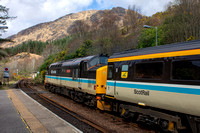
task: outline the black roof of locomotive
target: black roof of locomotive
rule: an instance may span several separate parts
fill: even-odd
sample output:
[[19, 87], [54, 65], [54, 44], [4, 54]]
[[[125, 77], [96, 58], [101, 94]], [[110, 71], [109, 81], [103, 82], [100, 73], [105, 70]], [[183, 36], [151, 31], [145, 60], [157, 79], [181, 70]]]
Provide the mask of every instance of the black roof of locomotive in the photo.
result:
[[74, 67], [78, 67], [79, 64], [83, 61], [87, 61], [93, 58], [94, 57], [98, 56], [96, 55], [92, 55], [94, 56], [90, 56], [79, 58], [71, 59], [63, 61], [57, 62], [50, 64], [49, 68], [56, 68], [64, 66]]
[[[55, 68], [66, 67], [70, 67], [75, 68], [79, 67], [80, 63], [83, 62], [87, 62], [92, 59], [99, 56], [106, 56], [107, 58], [107, 55], [101, 55], [103, 54], [99, 55], [101, 54], [97, 55], [93, 55], [79, 58], [71, 59], [58, 62], [50, 64], [49, 67], [50, 68]], [[98, 68], [96, 67], [89, 70], [95, 70], [93, 69]]]
[[94, 57], [98, 56], [97, 55], [94, 55], [85, 57], [79, 58], [77, 58], [65, 61], [62, 63], [62, 66], [74, 67], [78, 67], [81, 62], [83, 61], [87, 61], [93, 58]]
[[199, 49], [200, 47], [200, 40], [194, 40], [196, 41], [191, 41], [180, 43], [176, 43], [163, 45], [151, 47], [138, 49], [133, 50], [129, 50], [121, 52], [115, 53], [111, 56], [110, 57], [109, 59], [113, 58], [126, 57], [132, 56], [143, 55], [159, 53], [168, 52], [179, 51], [193, 49]]
[[60, 61], [60, 62], [53, 63], [49, 65], [49, 68], [57, 67], [61, 67], [62, 66], [62, 62], [64, 61]]

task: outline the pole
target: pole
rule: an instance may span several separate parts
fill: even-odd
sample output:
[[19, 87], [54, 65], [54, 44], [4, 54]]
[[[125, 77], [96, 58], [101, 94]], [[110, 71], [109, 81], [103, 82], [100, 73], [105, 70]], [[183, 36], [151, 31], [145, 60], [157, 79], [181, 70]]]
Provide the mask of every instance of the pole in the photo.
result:
[[156, 47], [157, 45], [157, 27], [153, 27], [148, 25], [143, 25], [144, 28], [155, 28], [156, 32]]
[[156, 47], [157, 45], [157, 27], [155, 27], [156, 31]]

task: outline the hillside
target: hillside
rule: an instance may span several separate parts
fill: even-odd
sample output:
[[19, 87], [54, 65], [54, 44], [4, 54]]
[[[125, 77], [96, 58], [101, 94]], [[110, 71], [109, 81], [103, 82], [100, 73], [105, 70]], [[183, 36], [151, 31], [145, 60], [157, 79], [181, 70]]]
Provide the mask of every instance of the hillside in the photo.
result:
[[[181, 1], [181, 3], [174, 5], [169, 5], [165, 12], [158, 12], [150, 17], [144, 16], [137, 12], [138, 10], [133, 6], [128, 9], [124, 9], [119, 7], [108, 10], [93, 10], [70, 14], [62, 17], [54, 21], [36, 25], [22, 31], [17, 34], [10, 37], [14, 42], [4, 43], [1, 46], [2, 48], [9, 47], [11, 48], [2, 49], [0, 53], [2, 60], [5, 55], [11, 56], [23, 52], [38, 54], [44, 58], [44, 63], [40, 66], [39, 70], [44, 72], [51, 63], [63, 60], [98, 54], [103, 54], [112, 55], [113, 53], [131, 49], [142, 48], [155, 46], [157, 41], [157, 45], [163, 45], [171, 43], [188, 41], [200, 38], [200, 2], [194, 3], [191, 0], [191, 7], [186, 1]], [[147, 29], [142, 25], [148, 25], [152, 27]], [[155, 27], [157, 27], [157, 40], [156, 37], [156, 32]]]
[[[30, 40], [35, 41], [35, 40], [44, 42], [49, 41], [50, 41], [62, 38], [71, 34], [74, 33], [74, 29], [76, 28], [78, 22], [82, 21], [81, 22], [87, 25], [87, 31], [93, 30], [93, 24], [97, 24], [97, 28], [99, 25], [105, 11], [106, 10], [91, 10], [87, 11], [83, 11], [83, 12], [69, 14], [58, 19], [54, 21], [43, 23], [33, 26], [20, 32], [15, 35], [8, 37], [10, 39], [14, 41], [15, 42], [9, 42], [1, 44], [1, 47], [4, 48], [12, 47], [20, 44], [23, 42], [29, 41]], [[115, 14], [119, 17], [118, 21], [118, 25], [121, 26], [122, 26], [123, 21], [122, 21], [126, 12], [126, 10], [122, 8], [118, 7], [119, 8], [114, 8], [110, 11], [114, 14]]]

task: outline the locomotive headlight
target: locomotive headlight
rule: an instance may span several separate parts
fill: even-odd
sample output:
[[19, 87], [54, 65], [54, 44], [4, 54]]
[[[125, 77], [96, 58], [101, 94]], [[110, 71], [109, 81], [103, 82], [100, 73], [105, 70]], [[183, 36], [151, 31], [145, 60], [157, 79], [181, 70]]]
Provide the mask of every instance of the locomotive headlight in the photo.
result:
[[139, 102], [138, 105], [142, 106], [146, 106], [146, 104], [141, 102]]

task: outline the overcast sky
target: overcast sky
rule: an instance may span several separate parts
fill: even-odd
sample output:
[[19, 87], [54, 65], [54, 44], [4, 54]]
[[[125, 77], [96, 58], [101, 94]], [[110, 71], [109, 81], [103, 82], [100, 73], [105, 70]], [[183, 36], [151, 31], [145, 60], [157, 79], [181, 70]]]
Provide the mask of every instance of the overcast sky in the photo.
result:
[[20, 31], [34, 25], [44, 22], [52, 21], [58, 18], [68, 14], [71, 13], [75, 13], [81, 11], [95, 9], [99, 10], [104, 9], [111, 9], [114, 7], [122, 7], [127, 9], [129, 5], [136, 5], [137, 8], [140, 8], [141, 14], [145, 15], [150, 16], [157, 12], [163, 11], [166, 9], [166, 5], [170, 2], [174, 1], [172, 0], [0, 0], [0, 5], [6, 6], [6, 7], [10, 9], [9, 12], [10, 16], [17, 16], [17, 18], [11, 21], [8, 21], [7, 25], [9, 28], [5, 34], [4, 32], [2, 37], [7, 37], [11, 35], [16, 34]]

